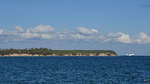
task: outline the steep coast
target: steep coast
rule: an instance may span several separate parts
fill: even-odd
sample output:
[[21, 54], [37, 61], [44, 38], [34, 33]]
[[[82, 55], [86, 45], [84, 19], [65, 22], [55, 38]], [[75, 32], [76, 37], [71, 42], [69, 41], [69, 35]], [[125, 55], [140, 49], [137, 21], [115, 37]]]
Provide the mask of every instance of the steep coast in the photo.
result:
[[109, 50], [55, 50], [43, 48], [34, 48], [30, 49], [4, 49], [2, 50], [1, 48], [0, 52], [0, 56], [117, 56], [117, 53], [115, 51]]

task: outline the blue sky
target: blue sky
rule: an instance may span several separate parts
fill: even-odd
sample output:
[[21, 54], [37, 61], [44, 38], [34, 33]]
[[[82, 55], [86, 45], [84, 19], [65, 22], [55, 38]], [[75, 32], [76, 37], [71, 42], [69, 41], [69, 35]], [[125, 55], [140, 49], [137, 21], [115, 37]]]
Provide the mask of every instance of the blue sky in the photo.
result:
[[150, 45], [150, 0], [1, 0], [0, 3], [0, 48], [22, 48], [41, 47], [45, 47], [55, 49], [112, 49], [116, 51], [120, 54], [124, 54], [130, 51], [135, 52], [140, 55], [149, 55]]

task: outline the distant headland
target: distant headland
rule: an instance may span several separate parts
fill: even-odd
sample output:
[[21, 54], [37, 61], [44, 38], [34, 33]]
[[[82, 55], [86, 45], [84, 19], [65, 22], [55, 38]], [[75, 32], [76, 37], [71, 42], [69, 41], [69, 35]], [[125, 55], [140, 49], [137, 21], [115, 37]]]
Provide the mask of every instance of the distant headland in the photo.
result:
[[117, 56], [117, 53], [115, 51], [111, 50], [55, 50], [44, 48], [32, 48], [30, 49], [0, 49], [0, 56]]

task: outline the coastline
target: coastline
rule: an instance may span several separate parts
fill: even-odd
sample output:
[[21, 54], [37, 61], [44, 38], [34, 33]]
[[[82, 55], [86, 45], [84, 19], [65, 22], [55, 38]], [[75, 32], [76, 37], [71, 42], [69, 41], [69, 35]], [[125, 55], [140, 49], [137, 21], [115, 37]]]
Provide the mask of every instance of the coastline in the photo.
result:
[[30, 49], [0, 49], [0, 56], [117, 56], [117, 53], [115, 51], [109, 50], [55, 50], [44, 48], [32, 48]]
[[41, 54], [42, 55], [34, 54], [36, 55], [28, 54], [14, 54], [4, 55], [0, 55], [0, 57], [9, 56], [118, 56], [114, 54], [112, 54], [108, 55], [103, 53], [98, 55], [92, 54], [87, 55], [81, 54], [75, 55], [69, 54], [59, 55], [55, 54], [49, 55], [43, 55]]

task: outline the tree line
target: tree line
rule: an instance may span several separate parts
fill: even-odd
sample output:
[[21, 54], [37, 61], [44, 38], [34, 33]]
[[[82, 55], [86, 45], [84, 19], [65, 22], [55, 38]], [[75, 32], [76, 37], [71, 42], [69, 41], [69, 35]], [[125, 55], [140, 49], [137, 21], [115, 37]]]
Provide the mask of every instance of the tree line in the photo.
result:
[[43, 48], [32, 48], [30, 49], [0, 49], [0, 55], [4, 55], [15, 54], [29, 54], [33, 55], [37, 54], [42, 55], [46, 55], [53, 54], [51, 52], [52, 50], [51, 49]]
[[117, 53], [111, 50], [55, 50], [44, 48], [32, 48], [30, 49], [0, 49], [0, 55], [2, 55], [3, 57], [3, 55], [18, 54], [24, 54], [39, 55], [46, 55], [44, 56], [49, 55], [56, 54], [62, 56], [60, 55], [68, 54], [77, 55], [78, 53], [87, 55], [91, 53], [99, 54], [100, 53], [106, 53], [115, 54]]

